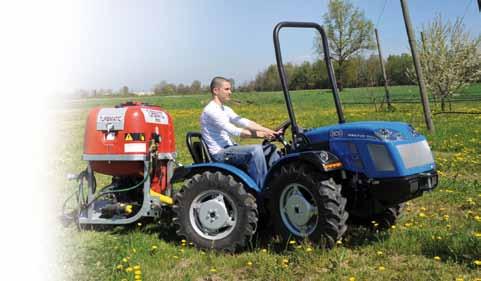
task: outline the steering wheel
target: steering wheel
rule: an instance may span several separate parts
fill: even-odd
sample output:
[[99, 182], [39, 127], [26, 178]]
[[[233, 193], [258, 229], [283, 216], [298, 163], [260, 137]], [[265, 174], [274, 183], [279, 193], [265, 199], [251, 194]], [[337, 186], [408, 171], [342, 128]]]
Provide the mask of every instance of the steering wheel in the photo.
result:
[[288, 118], [287, 120], [283, 121], [279, 126], [274, 129], [276, 132], [282, 129], [282, 133], [276, 136], [276, 138], [271, 140], [265, 139], [262, 144], [264, 144], [263, 145], [273, 141], [278, 141], [282, 143], [285, 147], [287, 144], [287, 143], [284, 138], [284, 134], [287, 129], [291, 124], [291, 122]]
[[274, 131], [279, 131], [281, 129], [283, 130], [283, 134], [287, 128], [291, 125], [291, 121], [288, 119], [284, 121], [279, 125], [279, 126], [274, 129]]

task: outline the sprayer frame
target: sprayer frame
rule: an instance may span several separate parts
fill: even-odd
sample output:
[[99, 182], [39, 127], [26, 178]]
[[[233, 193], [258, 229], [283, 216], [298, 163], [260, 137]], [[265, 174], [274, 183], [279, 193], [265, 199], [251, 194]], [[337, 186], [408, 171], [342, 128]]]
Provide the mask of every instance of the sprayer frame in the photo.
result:
[[[159, 218], [161, 214], [159, 208], [152, 208], [152, 206], [161, 206], [162, 204], [158, 198], [150, 195], [151, 178], [148, 170], [149, 164], [149, 156], [141, 154], [143, 155], [84, 155], [83, 159], [88, 161], [87, 168], [87, 177], [88, 189], [87, 202], [88, 206], [87, 210], [83, 210], [79, 215], [78, 223], [81, 225], [97, 224], [108, 225], [124, 225], [133, 223], [143, 217], [148, 217]], [[147, 177], [143, 185], [143, 200], [141, 208], [134, 216], [127, 218], [111, 219], [113, 218], [100, 218], [100, 214], [94, 210], [94, 204], [90, 204], [95, 199], [94, 180], [94, 173], [91, 167], [91, 161], [142, 161], [144, 165], [144, 173]], [[169, 159], [168, 168], [168, 177], [170, 180], [171, 174], [171, 167], [173, 160], [168, 158], [158, 157], [164, 159]]]

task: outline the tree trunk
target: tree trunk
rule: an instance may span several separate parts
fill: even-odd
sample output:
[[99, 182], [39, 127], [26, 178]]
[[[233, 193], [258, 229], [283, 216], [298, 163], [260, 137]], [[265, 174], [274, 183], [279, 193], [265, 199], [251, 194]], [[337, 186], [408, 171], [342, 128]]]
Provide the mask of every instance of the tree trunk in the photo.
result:
[[338, 71], [337, 78], [337, 85], [336, 85], [339, 90], [339, 91], [343, 91], [343, 81], [342, 83], [343, 75], [343, 62], [339, 61]]
[[441, 111], [444, 112], [445, 112], [445, 98], [443, 97], [441, 97]]

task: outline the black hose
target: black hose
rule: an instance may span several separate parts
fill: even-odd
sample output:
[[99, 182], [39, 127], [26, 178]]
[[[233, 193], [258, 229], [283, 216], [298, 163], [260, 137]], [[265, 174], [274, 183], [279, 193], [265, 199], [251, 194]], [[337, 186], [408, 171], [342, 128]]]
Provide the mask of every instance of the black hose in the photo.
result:
[[82, 207], [82, 209], [85, 209], [89, 207], [96, 201], [101, 197], [107, 194], [117, 193], [130, 191], [135, 189], [144, 184], [148, 177], [151, 171], [152, 159], [151, 161], [150, 159], [149, 164], [147, 171], [148, 171], [144, 176], [143, 180], [131, 187], [126, 188], [122, 189], [112, 190], [109, 188], [109, 190], [103, 191], [102, 191], [95, 197], [89, 203]]

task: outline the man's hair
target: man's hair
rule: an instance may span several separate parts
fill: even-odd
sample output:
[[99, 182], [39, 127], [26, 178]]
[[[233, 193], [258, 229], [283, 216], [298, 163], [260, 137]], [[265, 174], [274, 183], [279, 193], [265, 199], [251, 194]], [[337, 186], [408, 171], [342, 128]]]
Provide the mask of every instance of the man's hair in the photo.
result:
[[221, 87], [223, 82], [227, 82], [231, 83], [229, 79], [228, 79], [224, 77], [218, 76], [213, 78], [210, 84], [210, 89], [211, 93], [213, 93], [213, 89], [219, 87]]

